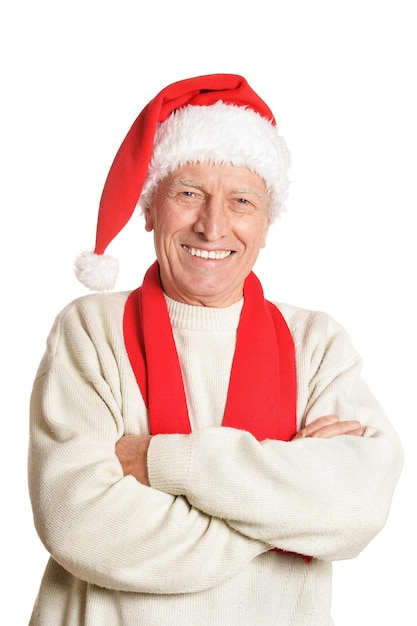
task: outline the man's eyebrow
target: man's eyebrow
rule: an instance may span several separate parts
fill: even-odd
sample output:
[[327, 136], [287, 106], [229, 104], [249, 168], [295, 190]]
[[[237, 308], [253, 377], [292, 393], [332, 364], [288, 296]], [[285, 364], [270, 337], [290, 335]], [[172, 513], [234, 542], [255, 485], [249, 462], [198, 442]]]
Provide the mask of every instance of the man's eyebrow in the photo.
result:
[[238, 188], [230, 190], [232, 193], [241, 194], [254, 194], [260, 198], [261, 199], [265, 197], [265, 194], [256, 189], [250, 188]]
[[187, 186], [199, 189], [203, 189], [203, 185], [194, 180], [190, 180], [181, 178], [178, 178], [173, 180], [170, 186], [181, 185]]

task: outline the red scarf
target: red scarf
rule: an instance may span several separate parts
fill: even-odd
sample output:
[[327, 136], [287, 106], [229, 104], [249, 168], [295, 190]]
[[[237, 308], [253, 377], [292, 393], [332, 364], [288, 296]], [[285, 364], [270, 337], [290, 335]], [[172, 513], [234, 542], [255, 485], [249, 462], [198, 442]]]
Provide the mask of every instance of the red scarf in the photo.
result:
[[[259, 440], [270, 439], [290, 440], [296, 432], [296, 394], [295, 351], [292, 337], [284, 318], [275, 305], [264, 299], [263, 290], [255, 274], [251, 273], [244, 283], [244, 302], [240, 318], [223, 422], [223, 426], [232, 427], [250, 432]], [[131, 293], [126, 302], [123, 323], [124, 338], [127, 351], [136, 379], [148, 410], [149, 420], [149, 430], [151, 434], [189, 434], [191, 431], [180, 365], [159, 274], [159, 267], [156, 261], [145, 274], [143, 285]], [[311, 557], [305, 556], [307, 562], [311, 562]], [[285, 552], [277, 548], [272, 551]]]
[[[294, 346], [291, 334], [283, 317], [276, 306], [264, 299], [263, 290], [255, 275], [251, 273], [244, 283], [244, 301], [237, 333], [237, 341], [232, 367], [223, 425], [251, 432], [258, 440], [271, 439], [290, 440], [296, 432], [296, 387]], [[159, 267], [156, 261], [146, 273], [142, 286], [131, 293], [126, 303], [123, 324], [126, 349], [149, 414], [150, 434], [189, 434], [191, 430], [180, 366], [166, 304], [159, 277]]]

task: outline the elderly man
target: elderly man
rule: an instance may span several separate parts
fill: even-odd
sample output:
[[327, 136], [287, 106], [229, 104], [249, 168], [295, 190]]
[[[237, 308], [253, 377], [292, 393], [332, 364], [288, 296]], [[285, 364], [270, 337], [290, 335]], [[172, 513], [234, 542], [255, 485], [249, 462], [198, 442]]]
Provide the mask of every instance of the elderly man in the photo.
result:
[[288, 189], [288, 152], [269, 108], [240, 76], [222, 74], [183, 80], [162, 90], [138, 116], [118, 151], [103, 189], [94, 253], [84, 253], [76, 260], [76, 276], [93, 291], [113, 289], [118, 264], [104, 250], [127, 222], [138, 202], [143, 212], [146, 230], [154, 234], [156, 258], [139, 288], [131, 292], [91, 294], [72, 302], [56, 319], [32, 392], [29, 473], [35, 525], [50, 555], [32, 617], [31, 626], [124, 625], [191, 626], [325, 626], [331, 624], [331, 561], [355, 557], [384, 526], [402, 463], [402, 444], [360, 375], [361, 362], [344, 330], [329, 315], [267, 301], [252, 269], [272, 221], [283, 211]]

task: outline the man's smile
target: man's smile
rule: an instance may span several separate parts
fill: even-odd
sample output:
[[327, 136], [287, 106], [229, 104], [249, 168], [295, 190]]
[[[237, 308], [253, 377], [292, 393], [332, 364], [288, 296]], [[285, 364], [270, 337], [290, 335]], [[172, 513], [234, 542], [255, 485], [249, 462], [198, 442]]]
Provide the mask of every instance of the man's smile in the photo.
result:
[[217, 251], [212, 250], [200, 249], [183, 245], [183, 249], [185, 250], [192, 256], [201, 257], [199, 258], [214, 260], [219, 260], [224, 259], [231, 255], [233, 251], [231, 250], [215, 250]]

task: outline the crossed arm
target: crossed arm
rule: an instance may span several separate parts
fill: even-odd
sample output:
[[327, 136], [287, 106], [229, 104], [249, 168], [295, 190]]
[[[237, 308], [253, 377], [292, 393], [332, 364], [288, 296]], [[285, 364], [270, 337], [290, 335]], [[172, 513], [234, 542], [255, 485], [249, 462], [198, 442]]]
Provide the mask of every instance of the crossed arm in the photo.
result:
[[[215, 427], [185, 435], [122, 435], [147, 431], [147, 413], [118, 332], [110, 332], [124, 303], [123, 297], [98, 302], [93, 296], [69, 306], [56, 321], [34, 385], [31, 401], [31, 433], [29, 463], [30, 488], [37, 531], [56, 563], [81, 580], [110, 589], [150, 593], [185, 593], [209, 588], [241, 571], [252, 559], [273, 547], [326, 560], [353, 558], [384, 525], [394, 487], [401, 468], [402, 456], [399, 440], [373, 396], [359, 378], [360, 362], [343, 333], [329, 321], [315, 318], [308, 323], [292, 324], [299, 353], [300, 382], [297, 396], [299, 412], [309, 423], [289, 442], [267, 440], [262, 442], [241, 430]], [[107, 344], [111, 334], [115, 344]]]
[[[151, 435], [124, 435], [116, 444], [116, 455], [122, 467], [125, 476], [131, 475], [144, 485], [150, 486], [147, 467], [147, 453], [152, 437]], [[340, 435], [346, 435], [361, 436], [365, 433], [365, 428], [361, 426], [360, 422], [356, 420], [341, 421], [338, 416], [334, 415], [319, 417], [303, 428], [294, 436], [293, 440], [309, 437], [330, 438]]]

